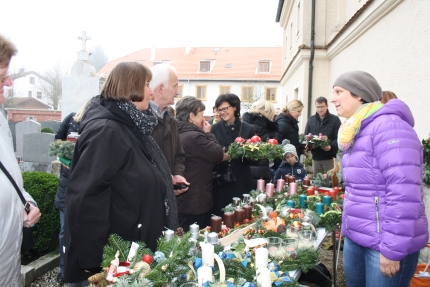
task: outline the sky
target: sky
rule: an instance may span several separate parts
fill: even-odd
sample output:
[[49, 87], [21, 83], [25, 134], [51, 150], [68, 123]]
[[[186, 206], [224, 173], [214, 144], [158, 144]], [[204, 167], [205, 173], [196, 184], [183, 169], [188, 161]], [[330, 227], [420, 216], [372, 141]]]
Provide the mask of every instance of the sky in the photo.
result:
[[282, 28], [275, 22], [278, 0], [130, 0], [112, 1], [84, 0], [16, 0], [7, 2], [7, 8], [3, 5], [0, 21], [0, 33], [10, 39], [18, 48], [18, 54], [11, 62], [9, 73], [23, 68], [27, 71], [41, 72], [51, 68], [58, 62], [67, 72], [76, 60], [76, 53], [81, 49], [82, 43], [78, 38], [85, 31], [90, 40], [85, 43], [88, 51], [100, 44], [111, 61], [144, 48], [154, 47], [185, 47], [188, 40], [193, 47], [235, 47], [246, 46], [259, 47], [282, 46]]

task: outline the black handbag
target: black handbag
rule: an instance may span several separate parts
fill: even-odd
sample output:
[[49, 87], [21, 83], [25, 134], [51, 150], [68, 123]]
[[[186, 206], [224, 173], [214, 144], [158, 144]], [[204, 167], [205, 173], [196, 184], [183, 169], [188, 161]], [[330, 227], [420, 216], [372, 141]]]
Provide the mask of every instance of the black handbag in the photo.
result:
[[229, 163], [223, 162], [216, 165], [215, 166], [212, 173], [212, 182], [213, 188], [218, 188], [229, 185], [237, 181], [235, 176], [231, 168], [231, 164]]
[[[23, 253], [33, 248], [35, 242], [33, 234], [33, 229], [32, 227], [28, 228], [27, 227], [23, 227], [23, 235], [21, 247], [21, 253]], [[4, 173], [10, 181], [16, 190], [21, 200], [24, 205], [25, 210], [28, 214], [30, 211], [30, 203], [26, 201], [21, 191], [17, 185], [15, 181], [9, 173], [4, 166], [0, 160], [0, 168]]]

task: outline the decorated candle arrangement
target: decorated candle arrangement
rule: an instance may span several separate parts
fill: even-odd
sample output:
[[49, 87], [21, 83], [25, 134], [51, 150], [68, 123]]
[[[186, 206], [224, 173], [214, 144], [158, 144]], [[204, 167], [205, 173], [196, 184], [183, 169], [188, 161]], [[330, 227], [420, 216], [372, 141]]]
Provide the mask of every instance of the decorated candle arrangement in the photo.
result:
[[305, 176], [303, 180], [303, 185], [308, 186], [310, 186], [310, 178], [307, 176]]
[[164, 231], [164, 237], [166, 240], [167, 241], [171, 240], [174, 236], [174, 231], [172, 230], [168, 229]]
[[292, 195], [296, 194], [297, 193], [297, 189], [298, 189], [297, 183], [293, 182], [289, 183], [289, 194]]
[[274, 184], [272, 183], [268, 183], [266, 186], [266, 196], [270, 198], [273, 197], [274, 193]]
[[252, 220], [252, 206], [247, 204], [246, 204], [241, 207], [244, 209], [245, 213], [244, 216], [246, 221], [246, 219], [248, 220]]
[[311, 186], [307, 188], [306, 192], [307, 196], [310, 196], [315, 195], [315, 187], [313, 186]]
[[294, 203], [295, 205], [294, 200], [288, 200], [287, 202], [287, 206], [293, 208], [294, 208]]
[[308, 197], [304, 194], [300, 194], [299, 197], [299, 202], [300, 208], [305, 208], [306, 204], [305, 202], [307, 198]]
[[272, 285], [271, 277], [270, 272], [268, 268], [258, 268], [256, 272], [257, 278], [257, 282], [258, 286], [263, 287], [271, 287]]
[[285, 182], [284, 180], [280, 178], [280, 179], [277, 180], [276, 190], [279, 192], [282, 192], [284, 188]]
[[[203, 287], [206, 282], [213, 282], [212, 268], [208, 266], [202, 266], [197, 269], [198, 278], [198, 285]], [[211, 266], [213, 266], [212, 264]]]
[[292, 174], [290, 177], [290, 182], [289, 183], [295, 182], [295, 178]]
[[316, 213], [321, 215], [322, 214], [324, 213], [324, 204], [320, 202], [317, 202], [316, 205]]
[[216, 215], [212, 215], [211, 220], [211, 231], [214, 232], [220, 232], [222, 228], [221, 229], [222, 223], [222, 219], [221, 217]]
[[224, 212], [223, 216], [224, 222], [225, 225], [229, 228], [233, 228], [234, 226], [234, 213], [232, 212]]
[[236, 223], [240, 223], [240, 224], [244, 222], [245, 214], [245, 210], [242, 208], [239, 207], [235, 209], [234, 214], [234, 222]]
[[331, 204], [332, 198], [331, 196], [326, 195], [323, 197], [323, 201], [325, 205], [329, 206]]
[[336, 192], [333, 188], [332, 190], [329, 190], [329, 194], [334, 202], [336, 199]]
[[190, 224], [190, 229], [189, 229], [191, 233], [198, 233], [199, 231], [199, 225], [195, 223], [194, 222], [191, 226]]
[[264, 191], [265, 181], [266, 180], [260, 179], [258, 180], [257, 181], [257, 190], [262, 191]]
[[256, 248], [255, 251], [255, 266], [257, 269], [260, 268], [266, 268], [268, 264], [268, 249], [264, 248]]
[[200, 244], [202, 251], [202, 264], [206, 266], [214, 266], [214, 247], [212, 244], [206, 243], [200, 243]]

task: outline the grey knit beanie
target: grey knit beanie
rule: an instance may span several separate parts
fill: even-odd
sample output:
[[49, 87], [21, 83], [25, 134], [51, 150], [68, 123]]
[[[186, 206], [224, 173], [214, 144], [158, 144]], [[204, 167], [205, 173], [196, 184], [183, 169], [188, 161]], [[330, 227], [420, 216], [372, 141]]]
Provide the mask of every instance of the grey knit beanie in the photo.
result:
[[282, 142], [283, 147], [283, 151], [284, 151], [283, 155], [285, 158], [285, 154], [289, 153], [294, 155], [298, 161], [298, 157], [295, 146], [291, 144], [290, 145], [290, 141], [286, 139], [285, 138]]
[[362, 98], [365, 102], [373, 102], [378, 101], [382, 99], [382, 90], [380, 86], [374, 77], [368, 73], [363, 71], [351, 71], [341, 74], [334, 82], [333, 87], [336, 86], [342, 87], [355, 95]]

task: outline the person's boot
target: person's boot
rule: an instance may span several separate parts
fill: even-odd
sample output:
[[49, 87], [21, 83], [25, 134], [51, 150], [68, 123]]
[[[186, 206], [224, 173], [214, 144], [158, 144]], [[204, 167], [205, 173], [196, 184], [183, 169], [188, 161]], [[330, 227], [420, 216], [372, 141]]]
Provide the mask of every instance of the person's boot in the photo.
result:
[[59, 283], [65, 283], [63, 279], [63, 274], [60, 270], [60, 272], [57, 276], [56, 281]]

